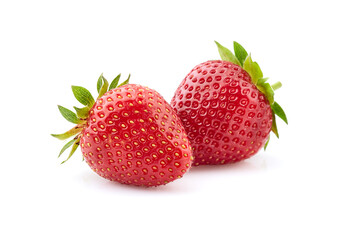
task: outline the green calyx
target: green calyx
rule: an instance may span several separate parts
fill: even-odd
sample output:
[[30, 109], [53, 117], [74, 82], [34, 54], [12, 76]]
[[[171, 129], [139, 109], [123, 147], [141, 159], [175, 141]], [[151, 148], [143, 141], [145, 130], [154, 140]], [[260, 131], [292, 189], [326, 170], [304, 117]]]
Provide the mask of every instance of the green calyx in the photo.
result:
[[[230, 50], [223, 46], [219, 43], [215, 41], [220, 55], [222, 60], [231, 62], [241, 67], [250, 75], [252, 82], [266, 97], [270, 104], [272, 111], [273, 121], [271, 130], [279, 139], [279, 135], [276, 123], [276, 119], [275, 116], [277, 116], [281, 119], [287, 124], [288, 124], [287, 118], [285, 112], [278, 103], [274, 101], [274, 91], [280, 88], [283, 85], [279, 82], [274, 83], [276, 84], [271, 85], [267, 82], [268, 78], [264, 78], [260, 67], [257, 62], [253, 61], [251, 55], [238, 43], [234, 41], [234, 55]], [[265, 150], [270, 139], [268, 139], [264, 147]]]
[[[73, 139], [66, 143], [62, 148], [58, 156], [59, 157], [69, 148], [71, 147], [71, 150], [69, 154], [67, 159], [62, 162], [63, 163], [67, 161], [74, 153], [80, 144], [80, 140], [82, 132], [86, 125], [90, 110], [95, 103], [95, 101], [91, 93], [86, 89], [82, 87], [78, 86], [72, 86], [72, 91], [75, 97], [83, 106], [82, 108], [74, 107], [75, 112], [59, 105], [58, 104], [58, 108], [62, 116], [68, 121], [77, 125], [73, 127], [73, 128], [64, 133], [60, 134], [52, 134], [50, 135], [60, 140], [65, 140], [73, 137]], [[103, 96], [106, 92], [115, 88], [120, 87], [124, 85], [129, 83], [130, 74], [127, 79], [120, 84], [118, 84], [121, 76], [121, 74], [117, 75], [110, 84], [104, 77], [102, 73], [97, 82], [98, 99]]]

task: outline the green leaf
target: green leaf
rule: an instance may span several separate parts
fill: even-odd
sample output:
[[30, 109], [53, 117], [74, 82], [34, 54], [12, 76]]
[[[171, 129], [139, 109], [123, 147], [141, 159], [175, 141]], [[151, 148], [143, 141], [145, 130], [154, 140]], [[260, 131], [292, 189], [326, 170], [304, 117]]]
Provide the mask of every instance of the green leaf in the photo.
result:
[[108, 86], [109, 84], [107, 80], [106, 81], [106, 77], [105, 79], [101, 73], [101, 75], [99, 79], [101, 79], [101, 82], [103, 82], [103, 84], [100, 89], [99, 91], [99, 95], [98, 98], [102, 97], [108, 90]]
[[256, 85], [259, 79], [262, 78], [263, 78], [263, 74], [260, 68], [260, 67], [257, 62], [253, 62], [251, 56], [251, 54], [250, 53], [246, 59], [243, 64], [243, 68], [247, 71], [252, 79], [252, 82]]
[[123, 82], [119, 85], [116, 87], [120, 87], [129, 83], [129, 80], [131, 75], [129, 74], [128, 78]]
[[80, 138], [77, 138], [74, 143], [73, 142], [72, 148], [69, 155], [67, 159], [60, 164], [62, 164], [66, 162], [66, 161], [70, 159], [70, 158], [74, 153], [78, 147], [79, 146]]
[[121, 74], [120, 74], [118, 75], [117, 75], [111, 83], [108, 90], [111, 90], [117, 87], [119, 81], [121, 76]]
[[286, 115], [284, 111], [281, 107], [277, 102], [274, 102], [271, 106], [272, 109], [274, 113], [275, 114], [280, 118], [287, 124], [288, 124], [288, 121]]
[[76, 140], [77, 139], [72, 139], [72, 140], [65, 144], [61, 150], [58, 156], [59, 158], [61, 156], [63, 152], [71, 146]]
[[72, 90], [75, 97], [80, 103], [86, 106], [91, 106], [95, 103], [94, 99], [91, 94], [88, 90], [82, 87], [78, 86], [72, 86]]
[[98, 79], [97, 84], [97, 92], [100, 93], [100, 90], [102, 86], [102, 82], [103, 72]]
[[[257, 87], [259, 85], [261, 85], [266, 82], [269, 78], [265, 77], [267, 78], [259, 78], [257, 84], [256, 83]], [[273, 87], [272, 86], [272, 88], [273, 88]]]
[[90, 107], [86, 107], [88, 106], [81, 108], [74, 107], [74, 108], [76, 112], [77, 117], [81, 119], [87, 119], [89, 115], [89, 113]]
[[80, 133], [83, 129], [84, 128], [80, 127], [78, 125], [68, 131], [62, 134], [51, 134], [51, 136], [58, 138], [56, 139], [64, 140], [77, 134], [78, 133]]
[[263, 74], [261, 69], [258, 63], [257, 62], [253, 62], [253, 68], [255, 73], [253, 74], [255, 74], [255, 78], [258, 80], [261, 78], [263, 78]]
[[77, 115], [73, 112], [70, 110], [59, 105], [58, 104], [58, 108], [63, 117], [68, 121], [75, 124], [79, 124], [81, 121], [82, 120], [78, 119]]
[[273, 89], [269, 83], [266, 82], [262, 84], [257, 86], [257, 87], [266, 97], [270, 104], [271, 106], [274, 102], [274, 93]]
[[279, 135], [277, 127], [276, 120], [274, 113], [272, 113], [272, 124], [271, 131], [275, 134], [278, 139], [279, 137]]
[[264, 150], [266, 150], [267, 147], [270, 140], [270, 135], [269, 135], [267, 140], [264, 146]]
[[240, 66], [241, 66], [241, 65], [239, 61], [231, 51], [217, 42], [216, 40], [215, 42], [218, 48], [218, 50], [222, 60], [231, 62]]
[[238, 43], [234, 41], [233, 44], [234, 42], [234, 52], [236, 57], [239, 61], [241, 66], [242, 66], [245, 60], [248, 55], [247, 51]]

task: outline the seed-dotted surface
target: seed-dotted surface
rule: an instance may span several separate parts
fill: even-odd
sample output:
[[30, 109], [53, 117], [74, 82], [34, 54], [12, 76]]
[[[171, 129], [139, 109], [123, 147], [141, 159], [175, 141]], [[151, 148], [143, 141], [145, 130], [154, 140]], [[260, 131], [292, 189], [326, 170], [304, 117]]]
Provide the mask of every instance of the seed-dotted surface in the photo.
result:
[[151, 186], [162, 185], [182, 177], [191, 165], [192, 159], [192, 154], [190, 145], [187, 136], [179, 118], [169, 104], [155, 91], [139, 85], [129, 84], [107, 92], [97, 101], [91, 110], [87, 126], [82, 133], [83, 135], [80, 142], [83, 155], [89, 165], [96, 173], [105, 178], [127, 184]]
[[224, 61], [218, 60], [216, 61], [208, 61], [197, 66], [187, 75], [178, 88], [171, 102], [172, 107], [174, 108], [181, 119], [194, 151], [194, 165], [207, 164], [223, 164], [236, 162], [248, 158], [256, 153], [265, 143], [270, 132], [272, 124], [272, 114], [270, 106], [264, 95], [252, 84], [249, 74], [237, 65]]

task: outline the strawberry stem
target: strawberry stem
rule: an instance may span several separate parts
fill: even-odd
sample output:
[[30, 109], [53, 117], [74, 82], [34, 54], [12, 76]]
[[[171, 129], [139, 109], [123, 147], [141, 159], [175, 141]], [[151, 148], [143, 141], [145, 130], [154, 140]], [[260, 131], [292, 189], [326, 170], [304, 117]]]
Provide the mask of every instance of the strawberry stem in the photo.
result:
[[270, 86], [274, 89], [272, 90], [276, 90], [282, 87], [282, 86], [281, 82], [277, 82], [273, 84]]

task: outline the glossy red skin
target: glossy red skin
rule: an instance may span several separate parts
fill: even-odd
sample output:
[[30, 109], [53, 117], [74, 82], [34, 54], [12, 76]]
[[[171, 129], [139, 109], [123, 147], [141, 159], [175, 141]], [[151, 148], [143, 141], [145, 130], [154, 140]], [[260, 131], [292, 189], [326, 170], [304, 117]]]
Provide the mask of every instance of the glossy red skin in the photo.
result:
[[184, 129], [179, 118], [169, 104], [155, 91], [139, 85], [130, 84], [108, 91], [105, 95], [98, 99], [90, 112], [87, 127], [83, 130], [80, 142], [82, 152], [86, 161], [93, 170], [99, 175], [107, 179], [126, 184], [149, 186], [163, 185], [181, 177], [190, 168], [192, 161], [192, 154], [190, 145]]
[[189, 139], [191, 143], [194, 155], [194, 166], [204, 165], [234, 163], [248, 158], [256, 154], [265, 143], [271, 130], [272, 122], [272, 112], [268, 101], [265, 97], [256, 87], [251, 81], [249, 74], [239, 66], [226, 61], [217, 60], [215, 61], [208, 61], [198, 65], [187, 75], [178, 88], [171, 102], [171, 105], [181, 119]]

